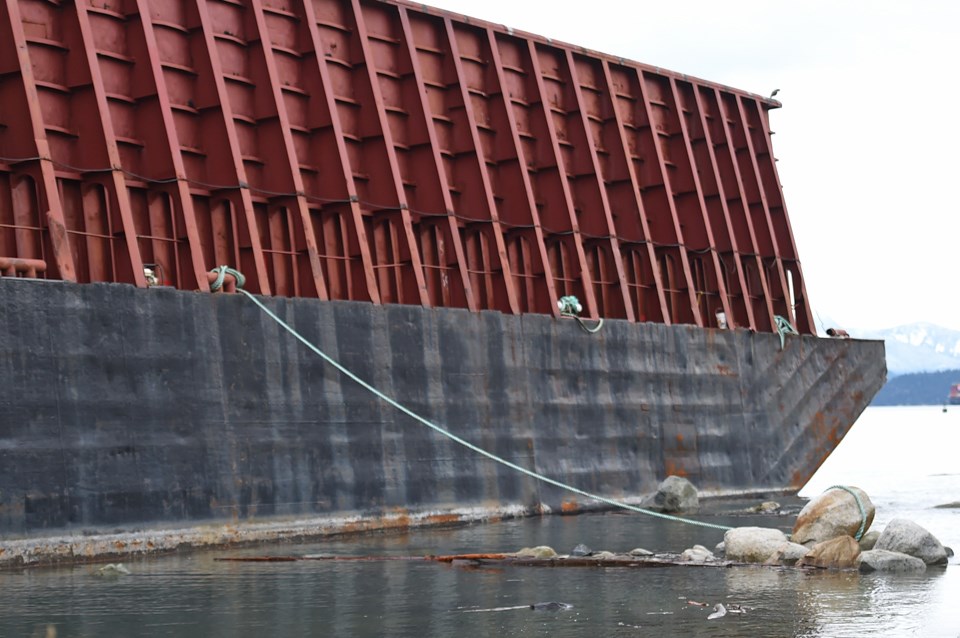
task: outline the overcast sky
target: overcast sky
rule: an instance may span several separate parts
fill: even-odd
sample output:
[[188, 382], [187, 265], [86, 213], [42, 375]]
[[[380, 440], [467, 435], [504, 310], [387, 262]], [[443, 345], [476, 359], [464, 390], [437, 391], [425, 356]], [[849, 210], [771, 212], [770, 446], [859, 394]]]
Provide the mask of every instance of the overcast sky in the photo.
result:
[[775, 153], [812, 308], [823, 321], [849, 328], [882, 328], [921, 320], [960, 330], [960, 212], [954, 187], [960, 183], [960, 2], [866, 2], [706, 0], [647, 3], [638, 1], [430, 0], [431, 5], [764, 95], [779, 87], [783, 108], [771, 113]]

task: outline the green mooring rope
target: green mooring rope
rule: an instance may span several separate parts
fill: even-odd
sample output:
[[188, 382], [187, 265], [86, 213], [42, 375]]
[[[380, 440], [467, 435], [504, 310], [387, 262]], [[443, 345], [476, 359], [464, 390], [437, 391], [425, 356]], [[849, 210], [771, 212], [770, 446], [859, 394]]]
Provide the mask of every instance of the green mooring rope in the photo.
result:
[[225, 265], [222, 265], [210, 271], [212, 273], [217, 273], [217, 277], [215, 281], [210, 284], [210, 292], [217, 292], [223, 285], [226, 275], [233, 275], [236, 280], [236, 286], [238, 290], [243, 288], [245, 284], [245, 277], [238, 271]]
[[789, 321], [789, 320], [779, 315], [774, 315], [776, 328], [780, 338], [781, 348], [781, 352], [785, 346], [785, 335], [789, 334], [793, 335], [797, 335], [799, 334]]
[[527, 469], [489, 452], [463, 439], [412, 411], [395, 400], [387, 396], [360, 378], [314, 345], [270, 310], [248, 291], [239, 289], [266, 314], [293, 336], [343, 374], [382, 400], [414, 419], [453, 441], [491, 460], [535, 479], [573, 493], [616, 507], [667, 520], [720, 530], [730, 530], [732, 527], [688, 519], [645, 509], [623, 502], [597, 495], [560, 482]]
[[861, 517], [861, 523], [858, 531], [855, 536], [855, 540], [860, 541], [865, 531], [867, 520], [867, 516], [865, 507], [861, 499], [857, 493], [853, 491], [850, 487], [841, 485], [835, 485], [827, 488], [824, 492], [836, 489], [844, 490], [853, 496], [860, 511]]
[[599, 332], [604, 323], [604, 319], [601, 317], [596, 325], [592, 328], [586, 325], [584, 321], [579, 317], [579, 313], [582, 312], [582, 307], [576, 296], [568, 295], [560, 298], [557, 303], [561, 316], [570, 317], [575, 319], [580, 327], [586, 332], [592, 334]]

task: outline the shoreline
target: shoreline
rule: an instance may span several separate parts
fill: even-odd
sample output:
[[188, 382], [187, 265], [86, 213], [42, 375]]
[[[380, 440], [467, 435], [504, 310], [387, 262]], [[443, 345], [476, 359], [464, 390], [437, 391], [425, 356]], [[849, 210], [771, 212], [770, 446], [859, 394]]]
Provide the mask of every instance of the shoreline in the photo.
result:
[[[579, 503], [568, 500], [558, 512], [543, 504], [531, 507], [519, 505], [441, 509], [434, 509], [415, 512], [399, 508], [379, 513], [353, 513], [344, 515], [251, 522], [226, 521], [176, 528], [154, 528], [108, 532], [81, 530], [74, 532], [66, 530], [56, 535], [7, 540], [0, 539], [0, 572], [35, 567], [51, 567], [104, 562], [185, 552], [266, 545], [289, 541], [308, 541], [336, 536], [470, 525], [539, 516], [565, 516], [616, 510], [604, 503]], [[766, 496], [784, 496], [796, 499], [796, 492], [759, 490], [755, 491], [733, 491], [699, 494], [703, 504], [699, 514], [716, 515], [715, 506], [727, 500], [736, 503]], [[645, 497], [635, 497], [623, 501], [638, 506]]]

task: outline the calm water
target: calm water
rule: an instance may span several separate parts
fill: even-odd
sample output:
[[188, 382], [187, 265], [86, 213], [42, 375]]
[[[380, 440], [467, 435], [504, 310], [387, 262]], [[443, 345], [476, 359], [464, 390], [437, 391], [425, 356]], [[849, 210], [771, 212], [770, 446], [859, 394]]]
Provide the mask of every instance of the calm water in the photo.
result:
[[[421, 562], [330, 563], [307, 561], [291, 563], [222, 563], [213, 559], [240, 551], [143, 560], [127, 563], [133, 574], [115, 579], [97, 578], [91, 566], [0, 574], [0, 637], [44, 636], [52, 624], [58, 636], [233, 636], [622, 636], [821, 636], [960, 636], [960, 568], [955, 557], [950, 566], [917, 576], [870, 576], [853, 573], [802, 574], [787, 569], [682, 567], [642, 569], [548, 568], [473, 569]], [[960, 509], [932, 509], [937, 504], [960, 501], [960, 409], [923, 408], [870, 408], [801, 494], [809, 497], [836, 483], [858, 485], [869, 493], [877, 508], [875, 528], [896, 517], [911, 518], [960, 551]], [[243, 553], [302, 554], [317, 553], [411, 555], [481, 551], [509, 551], [546, 543], [565, 553], [582, 541], [594, 549], [627, 550], [637, 546], [675, 552], [697, 543], [712, 547], [723, 538], [719, 531], [662, 522], [636, 514], [609, 513], [571, 517], [549, 517], [448, 530], [372, 536], [308, 545], [272, 545]], [[738, 603], [753, 608], [748, 614], [707, 621], [711, 609], [688, 605], [687, 601]], [[768, 525], [789, 528], [793, 518], [716, 516], [710, 521], [734, 525]], [[572, 603], [570, 611], [544, 612], [509, 608], [545, 601]]]

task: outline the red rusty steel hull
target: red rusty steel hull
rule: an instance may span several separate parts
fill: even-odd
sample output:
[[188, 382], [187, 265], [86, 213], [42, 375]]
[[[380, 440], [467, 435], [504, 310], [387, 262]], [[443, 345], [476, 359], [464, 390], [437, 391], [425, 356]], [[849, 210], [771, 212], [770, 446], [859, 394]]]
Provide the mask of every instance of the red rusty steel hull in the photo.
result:
[[1, 0], [0, 5], [0, 256], [47, 263], [35, 276], [79, 282], [122, 282], [147, 287], [146, 267], [164, 284], [187, 290], [209, 290], [208, 270], [225, 263], [244, 273], [250, 291], [270, 295], [556, 315], [560, 296], [577, 295], [588, 316], [717, 327], [720, 311], [729, 325], [774, 332], [774, 315], [788, 317], [801, 333], [813, 334], [812, 317], [773, 155], [768, 111], [779, 103], [737, 90], [411, 3], [350, 0], [76, 0]]

